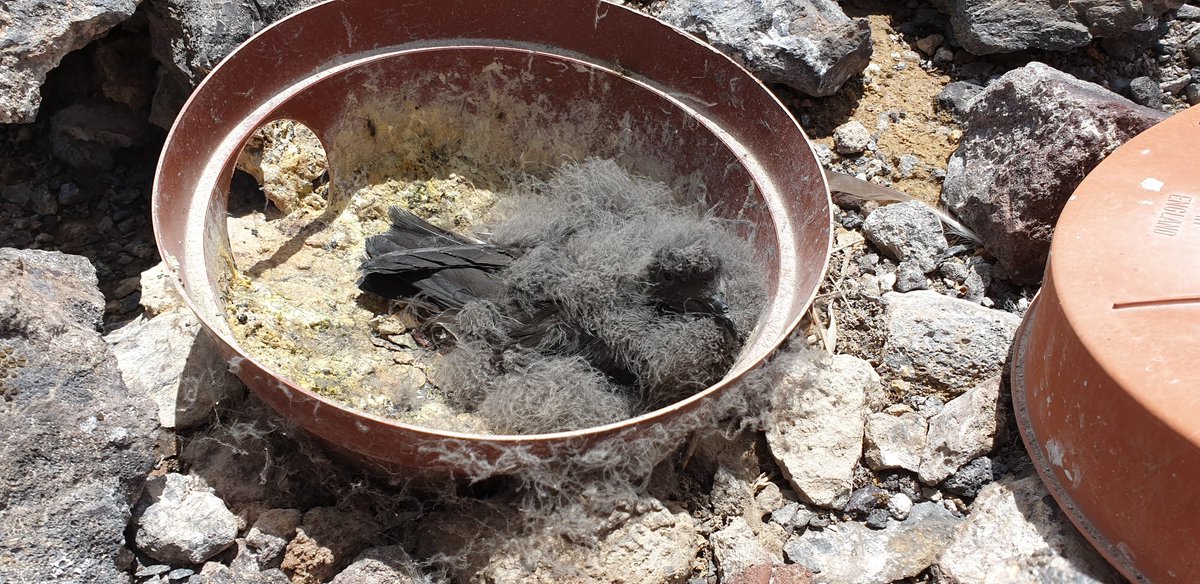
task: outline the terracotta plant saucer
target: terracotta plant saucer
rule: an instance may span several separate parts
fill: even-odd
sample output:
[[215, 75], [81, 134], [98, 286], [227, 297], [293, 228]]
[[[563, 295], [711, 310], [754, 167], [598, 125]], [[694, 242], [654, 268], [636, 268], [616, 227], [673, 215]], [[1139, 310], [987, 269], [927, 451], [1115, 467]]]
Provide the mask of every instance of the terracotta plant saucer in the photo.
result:
[[1200, 507], [1200, 167], [1197, 163], [1197, 146], [1200, 142], [1200, 108], [1193, 107], [1160, 123], [1119, 148], [1090, 173], [1070, 198], [1057, 225], [1043, 287], [1026, 316], [1014, 345], [1012, 387], [1019, 427], [1036, 466], [1062, 508], [1097, 548], [1132, 581], [1200, 583], [1200, 523], [1195, 516]]

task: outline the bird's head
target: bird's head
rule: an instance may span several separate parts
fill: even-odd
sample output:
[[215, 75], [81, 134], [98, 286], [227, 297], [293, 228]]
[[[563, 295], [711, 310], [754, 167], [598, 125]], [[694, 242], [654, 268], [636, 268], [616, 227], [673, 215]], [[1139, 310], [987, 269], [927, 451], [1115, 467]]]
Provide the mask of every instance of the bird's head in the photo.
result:
[[648, 277], [651, 295], [664, 310], [680, 313], [697, 313], [711, 315], [720, 326], [735, 339], [740, 338], [735, 326], [728, 314], [729, 308], [724, 298], [722, 282], [722, 258], [709, 246], [700, 241], [689, 245], [665, 247], [655, 251], [648, 268]]

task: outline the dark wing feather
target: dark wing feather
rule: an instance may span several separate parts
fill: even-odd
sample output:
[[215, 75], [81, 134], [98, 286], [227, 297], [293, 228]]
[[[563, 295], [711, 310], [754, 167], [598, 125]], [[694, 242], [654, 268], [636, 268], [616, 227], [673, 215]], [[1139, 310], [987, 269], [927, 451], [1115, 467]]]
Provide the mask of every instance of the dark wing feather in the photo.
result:
[[461, 308], [471, 301], [478, 299], [495, 299], [503, 295], [505, 288], [503, 284], [493, 273], [474, 268], [443, 269], [433, 273], [428, 277], [414, 281], [413, 284], [425, 297], [433, 300], [446, 308]]
[[503, 295], [504, 287], [495, 273], [513, 262], [513, 257], [497, 247], [484, 245], [454, 245], [391, 251], [367, 260], [360, 266], [364, 275], [358, 286], [362, 290], [389, 298], [400, 298], [421, 296], [444, 308], [460, 308], [473, 299], [496, 299]]
[[391, 251], [364, 261], [360, 269], [368, 273], [395, 274], [431, 270], [468, 267], [494, 271], [507, 266], [513, 261], [513, 257], [500, 248], [484, 245], [453, 245], [455, 246], [432, 247]]
[[419, 296], [444, 308], [460, 308], [474, 299], [494, 299], [503, 296], [504, 287], [494, 273], [513, 262], [513, 256], [504, 250], [442, 229], [400, 207], [394, 206], [388, 210], [393, 225], [387, 232], [368, 238], [365, 244], [368, 259], [361, 264], [362, 278], [358, 285], [364, 291], [395, 299]]
[[444, 246], [469, 245], [480, 245], [481, 242], [442, 229], [398, 206], [391, 206], [388, 213], [393, 226], [386, 232], [369, 238], [365, 244], [368, 257], [374, 257], [395, 251]]

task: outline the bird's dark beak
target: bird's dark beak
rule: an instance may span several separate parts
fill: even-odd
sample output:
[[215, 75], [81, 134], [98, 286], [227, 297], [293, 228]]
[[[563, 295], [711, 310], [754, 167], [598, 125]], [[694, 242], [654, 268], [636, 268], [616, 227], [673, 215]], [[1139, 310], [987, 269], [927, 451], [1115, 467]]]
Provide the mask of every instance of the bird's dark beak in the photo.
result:
[[714, 294], [702, 300], [693, 301], [699, 308], [698, 312], [710, 314], [721, 328], [730, 335], [731, 339], [736, 339], [741, 343], [741, 338], [737, 331], [736, 325], [728, 315], [729, 307], [721, 294]]

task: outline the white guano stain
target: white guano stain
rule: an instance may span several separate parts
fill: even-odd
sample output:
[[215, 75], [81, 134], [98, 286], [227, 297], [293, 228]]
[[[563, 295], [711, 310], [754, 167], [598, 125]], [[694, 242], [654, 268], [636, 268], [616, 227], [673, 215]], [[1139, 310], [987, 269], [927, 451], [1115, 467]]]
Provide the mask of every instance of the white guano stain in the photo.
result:
[[1062, 468], [1065, 452], [1061, 443], [1056, 439], [1049, 439], [1046, 444], [1046, 452], [1052, 465]]

